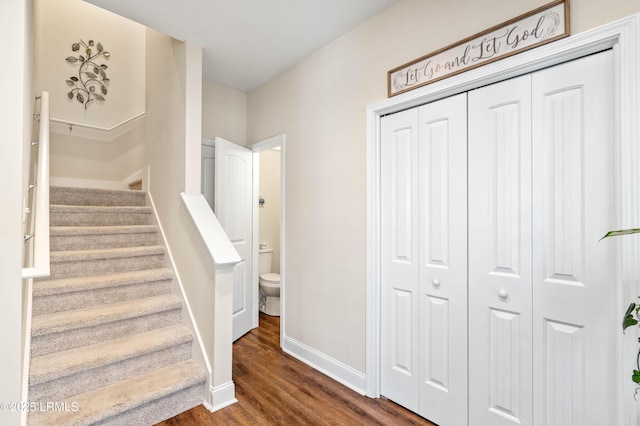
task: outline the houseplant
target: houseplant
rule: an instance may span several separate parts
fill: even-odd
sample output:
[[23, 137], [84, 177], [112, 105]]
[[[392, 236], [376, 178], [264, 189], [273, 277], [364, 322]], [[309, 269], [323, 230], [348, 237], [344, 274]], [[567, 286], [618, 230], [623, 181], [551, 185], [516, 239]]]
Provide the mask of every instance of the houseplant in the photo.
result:
[[[631, 302], [624, 315], [622, 325], [623, 332], [629, 327], [637, 325], [640, 323], [640, 303]], [[602, 239], [614, 236], [618, 236], [632, 234], [640, 233], [640, 228], [634, 228], [632, 229], [627, 229], [623, 230], [611, 231], [604, 235]], [[640, 347], [636, 357], [636, 369], [633, 370], [632, 379], [633, 382], [640, 386]], [[637, 392], [640, 388], [636, 388], [636, 396]]]

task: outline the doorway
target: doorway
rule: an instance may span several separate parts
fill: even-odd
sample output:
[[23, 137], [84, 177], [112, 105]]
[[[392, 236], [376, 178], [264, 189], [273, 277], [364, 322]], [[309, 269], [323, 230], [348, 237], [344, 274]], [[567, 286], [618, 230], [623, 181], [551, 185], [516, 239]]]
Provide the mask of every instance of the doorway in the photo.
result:
[[[251, 282], [255, 283], [254, 296], [253, 327], [259, 327], [259, 309], [260, 297], [259, 284], [259, 255], [262, 244], [266, 243], [268, 248], [272, 245], [273, 251], [272, 271], [280, 273], [280, 343], [282, 347], [286, 311], [285, 304], [285, 204], [286, 137], [283, 133], [256, 143], [249, 147], [253, 153], [253, 199], [258, 201], [254, 203], [253, 218], [253, 278]], [[265, 179], [265, 173], [260, 173], [266, 171], [267, 175], [278, 174], [277, 179]], [[266, 167], [269, 170], [260, 170]], [[279, 188], [274, 188], [275, 184]], [[267, 231], [266, 227], [271, 227]]]
[[[272, 270], [280, 272], [280, 338], [282, 343], [285, 318], [284, 290], [285, 282], [285, 247], [284, 243], [285, 227], [285, 135], [281, 134], [256, 143], [246, 148], [220, 138], [212, 140], [203, 139], [201, 163], [202, 169], [202, 192], [228, 235], [236, 247], [241, 243], [245, 252], [240, 256], [247, 261], [245, 267], [234, 270], [234, 308], [233, 337], [234, 341], [252, 329], [259, 326], [259, 306], [260, 300], [259, 281], [259, 253], [261, 240], [260, 235], [260, 158], [262, 153], [270, 151], [278, 153], [279, 161], [279, 200], [272, 198], [266, 202], [279, 204], [279, 230], [271, 237], [273, 246], [278, 245], [278, 252]], [[244, 179], [245, 171], [244, 164], [249, 164], [249, 179]], [[240, 188], [248, 188], [246, 195], [238, 195], [246, 192]], [[250, 219], [246, 225], [242, 217]], [[216, 211], [216, 204], [222, 211]], [[248, 203], [243, 201], [249, 199]], [[243, 184], [248, 181], [248, 185]]]

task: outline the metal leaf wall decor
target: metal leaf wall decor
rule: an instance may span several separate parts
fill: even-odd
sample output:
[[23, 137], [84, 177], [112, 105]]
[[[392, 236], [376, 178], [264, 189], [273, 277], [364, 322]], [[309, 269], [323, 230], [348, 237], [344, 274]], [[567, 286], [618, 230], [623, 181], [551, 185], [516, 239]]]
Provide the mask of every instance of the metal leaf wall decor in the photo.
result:
[[71, 89], [67, 94], [72, 102], [74, 98], [84, 105], [85, 110], [95, 100], [103, 102], [108, 92], [107, 88], [110, 82], [106, 75], [107, 65], [103, 63], [97, 63], [102, 59], [108, 60], [110, 57], [110, 53], [104, 49], [100, 42], [96, 43], [92, 39], [85, 43], [82, 39], [79, 43], [73, 43], [71, 48], [75, 55], [66, 57], [66, 62], [72, 65], [79, 65], [77, 76], [72, 76], [67, 79], [66, 83]]

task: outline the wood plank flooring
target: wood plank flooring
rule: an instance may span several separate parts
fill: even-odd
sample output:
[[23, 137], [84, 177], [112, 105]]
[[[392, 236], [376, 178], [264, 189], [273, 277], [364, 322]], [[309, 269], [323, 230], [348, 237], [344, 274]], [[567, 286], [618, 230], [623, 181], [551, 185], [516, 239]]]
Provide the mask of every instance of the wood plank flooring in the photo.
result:
[[388, 400], [367, 398], [355, 392], [281, 351], [279, 344], [279, 318], [260, 313], [260, 326], [238, 340], [233, 346], [233, 377], [238, 403], [212, 413], [201, 405], [157, 425], [160, 426], [225, 425], [430, 425], [435, 425]]

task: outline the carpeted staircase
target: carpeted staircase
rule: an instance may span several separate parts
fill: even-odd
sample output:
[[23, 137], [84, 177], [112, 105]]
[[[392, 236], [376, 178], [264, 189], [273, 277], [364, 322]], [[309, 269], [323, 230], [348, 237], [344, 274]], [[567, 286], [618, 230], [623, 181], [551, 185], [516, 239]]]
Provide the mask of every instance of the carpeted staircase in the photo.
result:
[[150, 425], [171, 417], [202, 403], [205, 393], [206, 371], [191, 359], [193, 335], [181, 322], [182, 300], [171, 293], [172, 271], [163, 268], [164, 248], [158, 244], [157, 228], [150, 224], [151, 209], [146, 206], [145, 192], [54, 187], [50, 190], [51, 253], [51, 277], [34, 282], [29, 400], [39, 408], [28, 415], [28, 425]]

